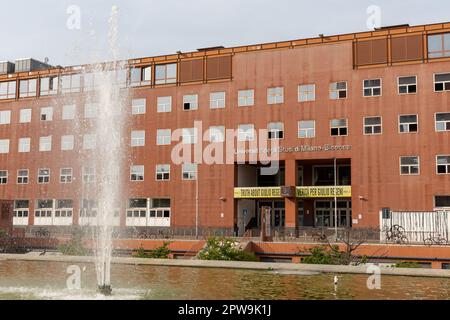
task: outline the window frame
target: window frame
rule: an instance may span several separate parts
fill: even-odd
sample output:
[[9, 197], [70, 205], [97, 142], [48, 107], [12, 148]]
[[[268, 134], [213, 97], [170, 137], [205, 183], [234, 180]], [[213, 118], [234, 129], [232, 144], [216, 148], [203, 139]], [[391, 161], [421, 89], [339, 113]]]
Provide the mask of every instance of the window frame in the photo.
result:
[[[349, 123], [348, 118], [339, 118], [337, 119], [331, 119], [329, 123], [330, 131], [330, 136], [333, 137], [339, 137], [348, 136], [349, 134]], [[343, 126], [333, 126], [331, 122], [335, 120], [345, 120], [346, 122], [346, 123], [345, 127]], [[339, 132], [337, 135], [333, 135], [332, 132], [333, 129], [338, 129], [338, 133]], [[346, 134], [340, 134], [341, 129], [343, 129], [344, 127], [346, 130]]]
[[[49, 168], [38, 168], [37, 183], [40, 184], [49, 184], [50, 182], [51, 173], [51, 169]], [[45, 174], [41, 174], [41, 171], [43, 171], [46, 170], [48, 171], [48, 174], [44, 175]], [[43, 179], [42, 180], [42, 181], [39, 180]]]
[[[382, 116], [366, 116], [364, 117], [363, 118], [363, 135], [367, 136], [378, 135], [382, 135], [383, 133], [383, 121]], [[372, 118], [379, 118], [380, 120], [380, 124], [374, 125], [366, 125], [365, 120]], [[378, 126], [380, 127], [380, 131], [379, 133], [373, 132], [373, 129]], [[372, 128], [372, 133], [366, 133], [366, 128], [368, 127]]]
[[[383, 80], [380, 76], [380, 78], [375, 78], [365, 79], [364, 78], [362, 87], [363, 89], [363, 97], [365, 98], [378, 97], [382, 97], [383, 95]], [[365, 81], [372, 81], [375, 80], [380, 80], [380, 84], [379, 87], [365, 87]], [[374, 88], [379, 88], [380, 90], [380, 94], [378, 95], [373, 95], [373, 92]], [[372, 94], [368, 96], [365, 95], [365, 91], [366, 89], [370, 89]]]
[[437, 112], [434, 114], [435, 132], [450, 132], [450, 129], [448, 130], [438, 130], [437, 126], [439, 122], [440, 123], [444, 123], [445, 125], [446, 128], [448, 123], [450, 128], [450, 121], [450, 120], [446, 120], [442, 121], [443, 120], [438, 121], [437, 119], [437, 115], [440, 114], [449, 114], [450, 116], [450, 111], [448, 112]]
[[[442, 72], [438, 73], [434, 73], [433, 76], [433, 91], [436, 93], [441, 93], [450, 91], [450, 87], [448, 90], [446, 89], [445, 89], [447, 82], [450, 86], [450, 80], [446, 81], [441, 81], [437, 82], [436, 80], [436, 76], [440, 75], [444, 75], [446, 74], [450, 76], [450, 72]], [[443, 90], [436, 90], [436, 84], [438, 83], [442, 83], [443, 85]]]
[[[73, 168], [69, 167], [64, 167], [66, 168], [60, 168], [60, 183], [63, 184], [71, 184], [73, 181]], [[63, 174], [63, 170], [70, 170], [70, 174], [64, 173], [66, 174]]]
[[[267, 88], [267, 104], [269, 105], [273, 105], [284, 104], [284, 86], [274, 86], [276, 87], [271, 87]], [[269, 92], [272, 90], [276, 90], [275, 94]], [[280, 88], [281, 90], [281, 94], [278, 92], [277, 92]], [[271, 98], [275, 100], [271, 102]], [[278, 98], [281, 97], [281, 99]]]
[[[436, 155], [435, 161], [436, 167], [436, 174], [439, 175], [450, 175], [450, 160], [448, 164], [440, 165], [438, 163], [438, 158], [441, 157], [450, 157], [450, 154], [438, 154], [440, 155]], [[439, 169], [438, 171], [439, 166], [445, 166], [446, 172], [444, 173], [439, 173]]]
[[[29, 184], [29, 169], [18, 169], [17, 171], [17, 175], [16, 184], [20, 185], [25, 184]], [[26, 176], [24, 175], [20, 175], [21, 171], [24, 172], [26, 171]], [[22, 182], [19, 182], [19, 179], [22, 179]], [[23, 179], [26, 179], [26, 182], [23, 182]]]
[[[216, 91], [214, 92], [210, 92], [210, 109], [214, 110], [215, 109], [222, 109], [226, 108], [226, 92], [224, 91]], [[212, 96], [216, 95], [219, 95], [220, 93], [221, 97], [219, 98], [215, 98]]]
[[[182, 181], [196, 181], [198, 177], [198, 164], [194, 163], [183, 163], [181, 172], [182, 174]], [[185, 167], [187, 165], [196, 167], [195, 168], [195, 171], [190, 170], [186, 170]], [[192, 173], [194, 172], [195, 173], [195, 177], [192, 177]], [[185, 174], [188, 174], [188, 177], [186, 178], [185, 179]]]
[[[185, 94], [187, 95], [183, 95], [183, 111], [189, 112], [187, 111], [193, 111], [198, 110], [199, 106], [199, 99], [198, 94]], [[195, 97], [195, 101], [188, 101], [187, 102], [188, 98], [192, 98]], [[189, 102], [189, 109], [186, 109], [186, 104], [188, 104]], [[194, 104], [194, 108], [193, 106]]]
[[[339, 81], [331, 82], [329, 84], [329, 100], [344, 100], [348, 98], [348, 81], [345, 81], [341, 80], [343, 81]], [[341, 83], [345, 83], [345, 89], [338, 89], [337, 86]], [[345, 92], [345, 97], [340, 97], [340, 93], [343, 92]], [[335, 93], [337, 93], [337, 98], [332, 98], [332, 94]], [[332, 89], [331, 86], [335, 84], [336, 85], [336, 89]]]
[[[397, 93], [402, 96], [405, 95], [417, 94], [419, 86], [418, 79], [417, 75], [411, 75], [407, 76], [398, 76], [397, 79]], [[415, 84], [400, 84], [400, 79], [403, 78], [411, 78], [409, 77], [414, 77], [415, 79]], [[400, 91], [400, 87], [405, 87], [407, 88], [407, 92], [405, 93], [401, 93]], [[410, 86], [414, 86], [416, 87], [416, 91], [414, 92], [409, 92], [409, 90]]]
[[[399, 114], [398, 117], [398, 133], [401, 134], [417, 134], [419, 131], [419, 114]], [[415, 123], [417, 127], [417, 130], [415, 131], [411, 131], [408, 129], [409, 131], [406, 131], [402, 132], [401, 129], [402, 124], [401, 121], [401, 117], [403, 116], [416, 116], [416, 121]], [[412, 124], [415, 124], [412, 122], [408, 122], [404, 124], [409, 126], [408, 127]]]
[[[400, 176], [418, 176], [421, 174], [420, 161], [420, 156], [399, 156], [399, 164]], [[416, 173], [411, 173], [411, 167], [415, 166], [413, 165], [407, 165], [409, 164], [402, 165], [402, 158], [417, 158], [417, 162], [418, 172]], [[402, 173], [402, 167], [406, 167], [410, 168], [408, 170], [409, 173], [405, 174], [406, 173]]]
[[[298, 95], [297, 99], [299, 103], [312, 102], [316, 101], [316, 85], [314, 84], [299, 84], [298, 87]], [[301, 89], [307, 87], [311, 87], [312, 85], [312, 91], [308, 90], [308, 89], [305, 91], [301, 91]], [[301, 99], [301, 97], [306, 97], [305, 101]], [[312, 99], [309, 99], [309, 95], [312, 94]]]
[[[130, 182], [141, 182], [145, 181], [145, 166], [143, 165], [131, 165], [130, 168]], [[143, 170], [141, 171], [140, 169], [138, 173], [137, 171], [136, 168], [141, 169]], [[135, 177], [133, 180], [133, 176]]]
[[[250, 107], [255, 105], [255, 90], [253, 89], [241, 89], [243, 90], [238, 90], [238, 107]], [[245, 95], [241, 97], [241, 93], [245, 93]], [[241, 104], [241, 101], [245, 101], [245, 104]], [[247, 94], [250, 93], [251, 93], [251, 97]], [[249, 101], [251, 101], [251, 104], [249, 104]]]
[[[157, 129], [156, 136], [156, 145], [159, 146], [164, 146], [171, 145], [172, 143], [172, 130], [170, 129]], [[166, 142], [165, 141], [168, 137], [169, 141], [170, 142], [166, 143], [159, 143], [160, 141], [160, 137], [162, 140], [162, 142]], [[167, 132], [170, 134], [166, 135], [159, 135], [160, 132]]]
[[[311, 139], [316, 137], [316, 120], [299, 120], [297, 123], [297, 137], [300, 139]], [[300, 128], [300, 126], [302, 122], [312, 122], [313, 126], [312, 128], [306, 128], [308, 129]], [[308, 131], [313, 130], [313, 135], [311, 136], [307, 136], [303, 137], [299, 134], [303, 131], [304, 132], [310, 132]]]
[[[171, 169], [171, 165], [169, 164], [157, 164], [155, 167], [155, 181], [170, 181]], [[167, 172], [158, 170], [165, 167], [169, 168]], [[167, 175], [167, 178], [164, 176]]]

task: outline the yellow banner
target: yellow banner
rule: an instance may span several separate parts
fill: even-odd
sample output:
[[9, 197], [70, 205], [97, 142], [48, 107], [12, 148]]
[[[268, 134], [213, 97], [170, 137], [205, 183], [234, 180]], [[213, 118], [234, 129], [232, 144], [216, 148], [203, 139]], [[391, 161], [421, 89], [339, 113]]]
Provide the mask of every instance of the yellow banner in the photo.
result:
[[237, 199], [242, 199], [265, 198], [281, 198], [281, 187], [251, 187], [249, 188], [235, 188], [234, 191], [234, 198]]
[[352, 197], [351, 186], [336, 186], [338, 187], [330, 186], [318, 186], [314, 187], [296, 187], [296, 194], [297, 198], [329, 198], [334, 197], [343, 198]]
[[[315, 186], [311, 187], [296, 187], [296, 198], [333, 198], [336, 192], [336, 197], [341, 198], [349, 198], [352, 197], [351, 186], [336, 186], [338, 187], [330, 186]], [[234, 199], [246, 199], [283, 198], [281, 194], [281, 187], [249, 187], [245, 188], [234, 188]]]

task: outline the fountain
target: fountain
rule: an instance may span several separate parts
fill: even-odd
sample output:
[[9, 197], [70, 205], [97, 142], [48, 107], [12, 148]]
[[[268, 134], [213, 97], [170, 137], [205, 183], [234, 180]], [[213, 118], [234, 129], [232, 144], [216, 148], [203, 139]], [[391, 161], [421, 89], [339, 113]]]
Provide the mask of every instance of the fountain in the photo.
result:
[[122, 184], [120, 175], [125, 158], [123, 131], [126, 120], [126, 112], [125, 107], [127, 99], [127, 91], [120, 81], [126, 66], [118, 61], [117, 42], [117, 25], [118, 11], [117, 7], [113, 5], [109, 21], [110, 29], [108, 36], [110, 53], [112, 62], [105, 64], [98, 64], [89, 72], [94, 75], [97, 85], [87, 98], [97, 106], [94, 124], [91, 128], [91, 134], [95, 134], [95, 151], [91, 150], [91, 153], [82, 159], [84, 167], [94, 168], [96, 177], [94, 185], [86, 187], [87, 190], [83, 190], [83, 196], [87, 196], [91, 199], [97, 199], [96, 225], [93, 229], [93, 238], [97, 279], [99, 292], [105, 295], [111, 295], [112, 291], [110, 275], [112, 248], [112, 238], [114, 214], [116, 210], [117, 200], [122, 196], [121, 189]]

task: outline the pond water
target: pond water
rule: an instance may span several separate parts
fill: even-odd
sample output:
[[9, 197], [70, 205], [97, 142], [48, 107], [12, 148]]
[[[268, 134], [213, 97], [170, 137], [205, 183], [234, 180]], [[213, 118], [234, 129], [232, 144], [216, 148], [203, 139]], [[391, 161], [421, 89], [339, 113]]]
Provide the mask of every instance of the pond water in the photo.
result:
[[[334, 286], [334, 274], [291, 274], [283, 272], [203, 268], [148, 266], [122, 265], [112, 265], [112, 273], [113, 295], [106, 299], [154, 299], [158, 300], [185, 299], [203, 300], [214, 299], [333, 299], [450, 299], [450, 279], [392, 276], [382, 276], [380, 290], [369, 290], [366, 285], [367, 275], [338, 275], [338, 285]], [[0, 261], [0, 299], [80, 299], [85, 300], [106, 298], [96, 292], [96, 277], [94, 264], [78, 264], [81, 270], [81, 290], [67, 290], [66, 280], [71, 275], [67, 273], [68, 263], [48, 262]]]

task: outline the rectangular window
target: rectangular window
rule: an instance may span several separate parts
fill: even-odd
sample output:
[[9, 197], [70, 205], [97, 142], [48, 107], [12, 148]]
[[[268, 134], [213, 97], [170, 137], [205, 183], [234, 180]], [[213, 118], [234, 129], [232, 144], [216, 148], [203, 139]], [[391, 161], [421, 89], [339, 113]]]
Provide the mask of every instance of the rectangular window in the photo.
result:
[[20, 118], [19, 122], [22, 123], [27, 123], [31, 122], [31, 119], [32, 109], [21, 109], [20, 112]]
[[39, 151], [42, 152], [47, 152], [51, 151], [52, 145], [52, 136], [47, 136], [45, 137], [40, 137], [39, 144]]
[[435, 127], [437, 132], [448, 131], [450, 131], [450, 113], [436, 113], [435, 116]]
[[37, 94], [37, 79], [29, 79], [27, 80], [20, 80], [19, 83], [19, 97], [22, 98], [31, 97], [35, 97]]
[[6, 170], [0, 170], [0, 184], [7, 184], [8, 180], [8, 171]]
[[11, 112], [10, 110], [6, 110], [4, 111], [0, 111], [0, 125], [10, 124], [11, 118]]
[[76, 106], [75, 104], [70, 104], [72, 105], [64, 105], [62, 108], [62, 120], [72, 120], [75, 118]]
[[38, 170], [38, 184], [46, 184], [50, 182], [50, 169], [47, 168], [43, 168]]
[[72, 135], [64, 135], [62, 136], [61, 137], [61, 149], [62, 151], [66, 151], [73, 150], [74, 148], [74, 136]]
[[301, 138], [314, 138], [315, 136], [315, 121], [313, 120], [304, 120], [298, 122], [298, 137]]
[[270, 104], [282, 104], [284, 101], [284, 88], [282, 87], [275, 87], [273, 88], [268, 88], [267, 93], [267, 103]]
[[145, 146], [145, 131], [132, 131], [131, 134], [131, 146], [134, 147], [140, 147]]
[[88, 92], [96, 90], [100, 83], [102, 79], [102, 74], [100, 73], [86, 73], [84, 74], [83, 83], [84, 87], [83, 90], [84, 92]]
[[171, 112], [172, 110], [172, 97], [170, 96], [166, 96], [168, 97], [158, 97], [157, 100], [157, 111], [158, 113], [162, 113]]
[[450, 174], [450, 155], [438, 155], [436, 158], [436, 164], [437, 174]]
[[95, 182], [95, 176], [96, 178], [95, 172], [95, 168], [89, 167], [83, 167], [82, 172], [82, 179], [83, 183], [91, 183]]
[[238, 105], [239, 107], [252, 106], [254, 105], [254, 90], [252, 89], [248, 90], [240, 90], [238, 93]]
[[435, 208], [450, 208], [450, 195], [445, 195], [443, 196], [435, 196]]
[[63, 94], [70, 93], [77, 93], [81, 91], [81, 75], [79, 74], [74, 74], [70, 75], [65, 75], [61, 77], [61, 91]]
[[315, 101], [315, 84], [307, 84], [305, 85], [299, 85], [298, 88], [298, 102], [302, 102]]
[[284, 124], [281, 122], [274, 122], [268, 124], [268, 139], [272, 140], [275, 139], [283, 139], [284, 137]]
[[442, 74], [435, 74], [434, 77], [434, 88], [435, 92], [450, 91], [450, 73], [444, 73]]
[[182, 131], [182, 140], [183, 144], [193, 144], [197, 143], [197, 128], [183, 128]]
[[0, 100], [11, 99], [15, 99], [16, 97], [16, 81], [10, 81], [8, 82], [0, 82]]
[[84, 109], [84, 116], [87, 120], [88, 119], [96, 118], [98, 111], [99, 107], [97, 103], [86, 103]]
[[29, 138], [19, 138], [18, 151], [20, 153], [26, 153], [30, 152], [31, 146], [31, 138], [27, 137]]
[[166, 181], [170, 180], [170, 165], [168, 164], [161, 164], [156, 166], [156, 180], [159, 181]]
[[245, 141], [253, 141], [254, 139], [255, 134], [254, 125], [252, 124], [243, 124], [238, 126], [238, 141], [244, 142]]
[[143, 165], [132, 165], [130, 169], [130, 180], [133, 181], [144, 181], [144, 170], [145, 170]]
[[417, 77], [415, 76], [408, 76], [406, 77], [399, 77], [398, 80], [398, 94], [402, 95], [403, 94], [409, 94], [416, 93], [417, 91]]
[[419, 157], [417, 156], [406, 156], [404, 157], [400, 157], [400, 171], [401, 175], [418, 175], [420, 171]]
[[130, 70], [130, 86], [134, 87], [135, 86], [139, 86], [150, 85], [151, 83], [151, 75], [152, 71], [151, 66], [147, 66], [143, 67], [132, 67]]
[[156, 65], [155, 68], [155, 84], [163, 84], [176, 83], [177, 77], [177, 65], [178, 64], [174, 63], [172, 64]]
[[187, 95], [183, 96], [183, 110], [187, 111], [190, 110], [197, 110], [198, 108], [198, 95], [196, 94], [194, 95]]
[[144, 98], [140, 99], [133, 99], [132, 102], [132, 115], [136, 115], [145, 114], [146, 112], [146, 99]]
[[169, 129], [158, 129], [157, 132], [157, 145], [170, 145], [171, 143], [171, 130]]
[[61, 168], [60, 171], [60, 183], [68, 184], [66, 183], [72, 183], [73, 172], [72, 168]]
[[10, 140], [8, 139], [0, 139], [0, 154], [4, 154], [9, 153], [9, 148]]
[[47, 77], [44, 77], [40, 79], [40, 96], [44, 96], [55, 95], [58, 93], [58, 88], [59, 80], [57, 76], [51, 76]]
[[364, 120], [364, 134], [366, 135], [370, 135], [381, 134], [382, 132], [382, 118], [378, 116], [374, 117], [365, 117]]
[[338, 82], [330, 83], [329, 88], [329, 96], [331, 100], [343, 99], [347, 98], [347, 82], [343, 81], [342, 82]]
[[418, 130], [418, 115], [400, 115], [399, 118], [399, 129], [400, 133], [406, 133], [417, 132]]
[[53, 115], [53, 108], [51, 107], [42, 107], [40, 111], [40, 120], [43, 121], [52, 121]]
[[381, 96], [382, 92], [381, 81], [381, 79], [371, 79], [367, 80], [364, 80], [363, 85], [363, 93], [364, 97], [366, 97]]
[[212, 143], [221, 143], [225, 141], [225, 127], [223, 126], [211, 126], [209, 129], [209, 141]]
[[330, 121], [330, 132], [331, 136], [344, 136], [348, 135], [348, 120], [346, 119], [334, 119]]
[[88, 150], [90, 150], [95, 149], [96, 145], [96, 135], [94, 134], [87, 134], [83, 136], [83, 149]]
[[210, 108], [212, 109], [216, 109], [225, 108], [225, 101], [226, 93], [224, 92], [212, 92], [214, 93], [210, 93]]
[[450, 55], [450, 33], [446, 33], [442, 34], [432, 35], [428, 36], [428, 57], [431, 58], [436, 58], [449, 57]]
[[197, 164], [183, 164], [182, 167], [182, 180], [196, 180], [197, 178]]
[[27, 169], [19, 169], [17, 173], [17, 184], [28, 184], [29, 178], [29, 170]]

